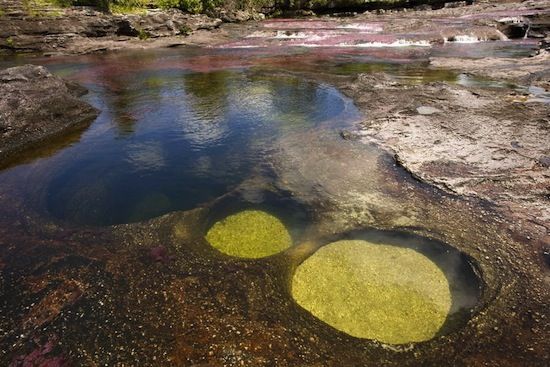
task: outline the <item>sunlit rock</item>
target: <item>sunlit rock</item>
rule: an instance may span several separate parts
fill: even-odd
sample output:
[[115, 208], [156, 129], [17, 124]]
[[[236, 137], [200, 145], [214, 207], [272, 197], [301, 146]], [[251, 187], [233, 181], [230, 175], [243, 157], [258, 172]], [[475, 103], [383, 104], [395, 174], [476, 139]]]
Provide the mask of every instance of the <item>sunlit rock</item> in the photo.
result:
[[277, 218], [265, 212], [256, 210], [246, 210], [229, 216], [213, 225], [207, 233], [206, 238], [209, 243], [220, 251], [228, 255], [246, 258], [259, 258], [269, 256], [280, 252], [291, 246], [291, 238], [283, 223]]
[[387, 343], [398, 344], [428, 340], [434, 337], [445, 321], [451, 307], [451, 295], [448, 282], [444, 274], [430, 259], [411, 249], [372, 243], [360, 240], [346, 240], [332, 243], [323, 247], [298, 267], [292, 281], [292, 295], [297, 303], [317, 317], [335, 328], [356, 337], [374, 339]]
[[428, 106], [420, 106], [416, 109], [419, 115], [430, 115], [438, 113], [441, 113], [442, 111], [434, 107]]

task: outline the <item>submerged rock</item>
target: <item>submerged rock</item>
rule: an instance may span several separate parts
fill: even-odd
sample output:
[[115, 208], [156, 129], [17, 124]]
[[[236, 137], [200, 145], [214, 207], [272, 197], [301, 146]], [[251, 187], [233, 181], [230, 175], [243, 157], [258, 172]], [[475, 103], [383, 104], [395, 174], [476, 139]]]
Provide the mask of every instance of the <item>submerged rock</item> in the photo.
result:
[[423, 255], [411, 249], [371, 243], [363, 240], [346, 240], [332, 243], [319, 250], [298, 267], [292, 281], [292, 297], [303, 307], [315, 316], [337, 329], [356, 337], [374, 339], [385, 343], [398, 344], [423, 341], [433, 338], [444, 323], [451, 308], [451, 295], [448, 282], [443, 272], [433, 262]]
[[259, 258], [273, 255], [282, 251], [291, 246], [292, 241], [290, 235], [282, 222], [277, 218], [265, 212], [256, 210], [246, 210], [239, 213], [229, 216], [213, 225], [208, 232], [206, 238], [209, 243], [220, 251], [228, 255], [246, 258]]
[[166, 264], [175, 259], [174, 258], [173, 256], [169, 255], [167, 248], [164, 246], [160, 245], [150, 249], [149, 254], [150, 259], [156, 262], [163, 263], [161, 264]]
[[21, 150], [32, 146], [53, 137], [90, 123], [97, 116], [98, 112], [93, 106], [77, 98], [86, 93], [86, 89], [51, 74], [43, 66], [25, 65], [0, 71], [0, 160]]

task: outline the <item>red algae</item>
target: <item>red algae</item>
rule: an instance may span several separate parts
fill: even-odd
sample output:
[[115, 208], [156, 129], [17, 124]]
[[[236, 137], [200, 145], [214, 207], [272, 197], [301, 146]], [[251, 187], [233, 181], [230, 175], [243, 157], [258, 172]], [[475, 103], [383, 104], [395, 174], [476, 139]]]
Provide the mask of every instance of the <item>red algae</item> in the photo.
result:
[[161, 246], [154, 247], [149, 251], [149, 255], [150, 257], [153, 261], [165, 264], [169, 262], [174, 260], [174, 256], [169, 255], [168, 251], [166, 247], [161, 245]]
[[64, 356], [54, 355], [53, 351], [57, 344], [57, 338], [51, 338], [42, 345], [35, 341], [36, 345], [35, 349], [28, 354], [15, 357], [13, 361], [10, 363], [9, 367], [66, 367], [71, 366], [69, 362]]

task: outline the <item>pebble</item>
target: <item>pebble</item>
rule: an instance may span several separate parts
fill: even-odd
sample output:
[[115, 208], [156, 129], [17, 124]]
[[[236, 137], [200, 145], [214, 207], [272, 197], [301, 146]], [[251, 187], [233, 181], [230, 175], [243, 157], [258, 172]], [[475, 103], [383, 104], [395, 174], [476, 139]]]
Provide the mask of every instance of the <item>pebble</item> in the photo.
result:
[[436, 108], [429, 106], [421, 106], [416, 109], [416, 111], [421, 115], [431, 115], [433, 114], [442, 112], [442, 111]]

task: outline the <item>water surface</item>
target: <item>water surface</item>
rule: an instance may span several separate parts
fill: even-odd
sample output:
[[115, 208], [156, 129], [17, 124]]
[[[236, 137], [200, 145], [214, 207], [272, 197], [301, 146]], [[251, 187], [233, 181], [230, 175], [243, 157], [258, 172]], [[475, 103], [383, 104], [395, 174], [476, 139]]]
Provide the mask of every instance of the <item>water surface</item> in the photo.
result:
[[332, 87], [287, 76], [257, 75], [243, 68], [197, 72], [184, 68], [154, 67], [144, 62], [142, 66], [132, 67], [132, 59], [126, 57], [124, 68], [117, 67], [121, 60], [97, 59], [90, 65], [51, 65], [57, 73], [84, 81], [90, 92], [85, 98], [103, 112], [79, 139], [52, 156], [3, 172], [4, 178], [17, 174], [44, 186], [39, 195], [30, 197], [56, 218], [79, 224], [103, 225], [139, 221], [177, 210], [187, 210], [227, 193], [244, 179], [268, 163], [274, 141], [282, 135], [324, 124], [336, 129], [357, 118], [358, 112], [351, 102]]
[[[331, 86], [310, 81], [292, 75], [292, 71], [338, 75], [384, 72], [403, 82], [414, 84], [442, 81], [476, 87], [515, 87], [446, 70], [429, 69], [429, 57], [464, 55], [471, 57], [500, 56], [516, 57], [533, 50], [530, 42], [492, 42], [476, 44], [451, 44], [432, 47], [411, 47], [364, 49], [321, 48], [317, 49], [291, 48], [236, 49], [232, 48], [141, 51], [51, 59], [36, 58], [32, 62], [44, 64], [56, 74], [80, 82], [91, 90], [84, 98], [100, 110], [101, 114], [86, 131], [57, 139], [46, 147], [31, 151], [0, 173], [0, 182], [7, 181], [22, 189], [30, 204], [43, 213], [59, 220], [78, 224], [101, 225], [135, 222], [178, 210], [188, 210], [228, 193], [249, 176], [265, 170], [277, 141], [286, 135], [309, 129], [330, 129], [336, 132], [361, 117], [352, 102]], [[5, 66], [27, 62], [22, 58], [2, 62]]]

